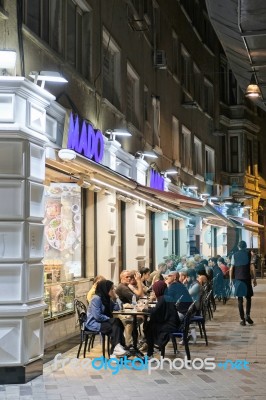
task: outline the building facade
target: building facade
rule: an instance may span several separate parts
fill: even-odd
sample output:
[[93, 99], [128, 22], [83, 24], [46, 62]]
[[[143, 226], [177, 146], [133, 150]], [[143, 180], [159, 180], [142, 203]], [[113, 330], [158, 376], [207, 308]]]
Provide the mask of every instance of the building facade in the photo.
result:
[[[8, 381], [7, 371], [14, 370], [14, 381], [27, 381], [29, 369], [35, 366], [36, 374], [40, 373], [43, 349], [77, 333], [73, 302], [74, 296], [84, 301], [92, 278], [99, 273], [117, 283], [122, 269], [137, 269], [144, 265], [154, 268], [172, 254], [185, 255], [200, 253], [206, 256], [225, 255], [232, 251], [240, 238], [247, 240], [249, 247], [259, 247], [259, 227], [264, 225], [264, 192], [263, 167], [259, 157], [264, 146], [263, 135], [264, 114], [246, 101], [239, 91], [209, 20], [203, 1], [103, 0], [10, 1], [0, 2], [0, 38], [3, 50], [15, 50], [17, 55], [16, 69], [1, 68], [0, 87], [1, 193], [6, 205], [1, 212], [2, 259], [0, 265], [3, 289], [0, 299], [0, 324], [2, 332], [8, 332], [0, 342], [0, 368]], [[68, 80], [67, 84], [46, 83], [44, 88], [37, 86], [41, 71], [58, 71]], [[144, 156], [148, 150], [158, 157], [151, 161]], [[130, 132], [131, 136], [119, 136], [121, 130]], [[167, 176], [167, 171], [174, 168], [177, 174]]]

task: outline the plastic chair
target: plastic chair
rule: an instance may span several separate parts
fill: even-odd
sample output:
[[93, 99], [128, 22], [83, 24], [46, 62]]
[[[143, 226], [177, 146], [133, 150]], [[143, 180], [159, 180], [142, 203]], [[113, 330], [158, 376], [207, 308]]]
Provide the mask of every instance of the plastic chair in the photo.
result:
[[86, 357], [86, 353], [87, 347], [88, 345], [88, 349], [89, 353], [92, 347], [93, 348], [94, 341], [96, 336], [100, 336], [102, 343], [102, 353], [105, 358], [105, 340], [107, 336], [107, 350], [109, 358], [110, 356], [110, 337], [107, 335], [103, 334], [100, 332], [91, 331], [86, 328], [85, 325], [87, 318], [87, 309], [84, 303], [76, 299], [74, 301], [76, 311], [77, 311], [79, 325], [80, 327], [80, 342], [77, 355], [77, 358], [79, 358], [80, 353], [83, 343], [84, 343], [83, 357], [85, 358]]

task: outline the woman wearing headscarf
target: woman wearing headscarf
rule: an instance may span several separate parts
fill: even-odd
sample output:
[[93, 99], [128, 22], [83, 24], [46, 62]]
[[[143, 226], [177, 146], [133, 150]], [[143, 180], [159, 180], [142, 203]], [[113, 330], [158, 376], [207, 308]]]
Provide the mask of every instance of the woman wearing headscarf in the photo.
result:
[[148, 347], [147, 356], [152, 357], [154, 350], [154, 343], [160, 348], [164, 346], [169, 340], [169, 334], [177, 331], [180, 324], [180, 322], [176, 308], [174, 302], [169, 301], [169, 297], [165, 296], [165, 291], [167, 287], [166, 283], [160, 280], [155, 282], [153, 286], [153, 290], [155, 294], [157, 299], [157, 303], [155, 307], [151, 310], [150, 319], [147, 324], [146, 331], [145, 333]]
[[112, 310], [119, 310], [119, 306], [116, 301], [116, 297], [113, 282], [109, 280], [103, 280], [98, 282], [94, 296], [90, 302], [87, 312], [87, 320], [85, 325], [88, 330], [104, 333], [110, 336], [111, 348], [111, 352], [112, 356], [123, 356], [127, 353], [124, 348], [125, 342], [123, 332], [124, 329], [120, 319], [112, 317]]

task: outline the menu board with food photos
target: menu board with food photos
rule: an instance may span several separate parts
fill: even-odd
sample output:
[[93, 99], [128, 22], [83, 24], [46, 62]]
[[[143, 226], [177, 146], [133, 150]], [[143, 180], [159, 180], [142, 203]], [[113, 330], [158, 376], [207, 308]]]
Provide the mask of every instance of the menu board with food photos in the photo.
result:
[[45, 245], [44, 249], [45, 283], [51, 283], [67, 281], [71, 280], [75, 277], [81, 276], [81, 189], [77, 184], [65, 183], [52, 183], [45, 188], [45, 216], [44, 220], [45, 228]]

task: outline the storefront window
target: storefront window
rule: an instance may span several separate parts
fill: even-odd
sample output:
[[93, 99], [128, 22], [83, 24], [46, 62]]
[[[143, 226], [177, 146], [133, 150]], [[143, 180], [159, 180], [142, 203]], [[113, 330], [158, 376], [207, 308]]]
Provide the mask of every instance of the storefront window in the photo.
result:
[[81, 276], [81, 189], [77, 184], [59, 183], [53, 183], [45, 188], [45, 217], [44, 221], [45, 227], [45, 246], [44, 251], [45, 283], [51, 283], [69, 281]]

